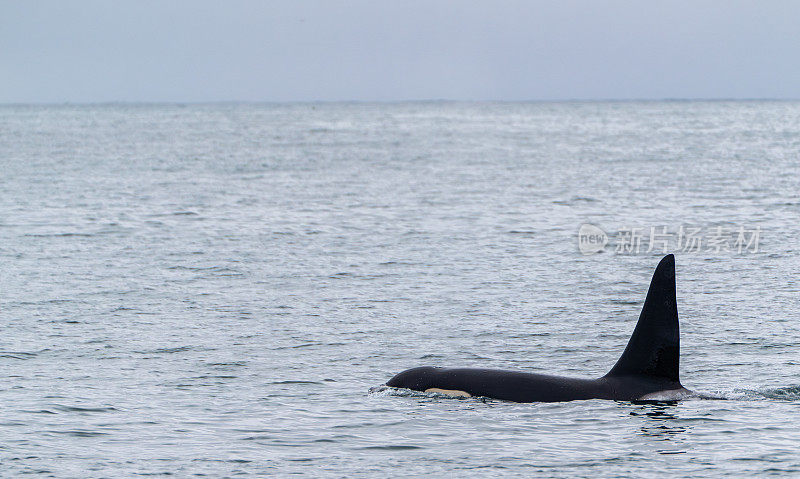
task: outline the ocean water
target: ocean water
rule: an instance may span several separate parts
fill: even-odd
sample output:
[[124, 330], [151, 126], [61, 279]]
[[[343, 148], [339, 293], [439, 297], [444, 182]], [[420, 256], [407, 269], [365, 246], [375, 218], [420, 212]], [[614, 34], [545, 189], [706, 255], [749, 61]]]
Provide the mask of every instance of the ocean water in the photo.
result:
[[[315, 477], [455, 476], [596, 477], [800, 475], [800, 272], [800, 102], [442, 103], [292, 104], [1, 106], [0, 120], [0, 475], [54, 477], [229, 476], [306, 474]], [[517, 404], [481, 398], [457, 399], [378, 387], [400, 370], [421, 365], [505, 368], [583, 377], [601, 376], [616, 362], [634, 326], [662, 245], [650, 241], [651, 228], [668, 236], [667, 249], [676, 254], [682, 347], [681, 380], [696, 396], [678, 402], [634, 403], [595, 400], [550, 404]], [[585, 223], [605, 231], [609, 243], [597, 253], [581, 254], [577, 231]], [[693, 228], [700, 243], [680, 243], [679, 233]]]

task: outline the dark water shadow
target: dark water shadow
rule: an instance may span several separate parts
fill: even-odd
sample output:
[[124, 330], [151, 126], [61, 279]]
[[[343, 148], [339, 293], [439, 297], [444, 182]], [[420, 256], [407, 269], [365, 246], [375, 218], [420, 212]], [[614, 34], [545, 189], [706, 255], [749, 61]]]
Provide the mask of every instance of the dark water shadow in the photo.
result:
[[676, 446], [683, 446], [683, 436], [692, 429], [678, 416], [678, 401], [647, 401], [632, 403], [633, 409], [629, 410], [629, 415], [640, 420], [639, 430], [637, 435], [651, 440], [668, 442], [670, 448], [657, 449], [658, 454], [682, 454], [687, 452], [685, 448]]

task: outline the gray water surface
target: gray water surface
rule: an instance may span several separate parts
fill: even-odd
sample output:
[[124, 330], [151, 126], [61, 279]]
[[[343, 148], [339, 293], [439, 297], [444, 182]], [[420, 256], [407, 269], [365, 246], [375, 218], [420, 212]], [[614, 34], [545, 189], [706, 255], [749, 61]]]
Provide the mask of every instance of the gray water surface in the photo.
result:
[[[800, 474], [800, 328], [799, 319], [800, 102], [442, 103], [387, 104], [2, 106], [0, 119], [0, 476], [34, 473], [51, 477], [220, 476], [303, 473], [315, 476], [364, 477], [439, 475], [610, 477]], [[503, 368], [585, 377], [604, 375], [625, 348], [661, 252], [616, 253], [615, 233], [630, 228], [666, 227], [671, 232], [687, 227], [760, 230], [758, 251], [676, 251], [682, 342], [682, 384], [704, 396], [673, 403], [637, 404], [597, 400], [554, 404], [517, 404], [477, 398], [456, 399], [392, 390], [369, 392], [403, 369], [423, 365]], [[577, 229], [586, 222], [607, 231], [611, 243], [599, 254], [581, 255], [577, 243]]]

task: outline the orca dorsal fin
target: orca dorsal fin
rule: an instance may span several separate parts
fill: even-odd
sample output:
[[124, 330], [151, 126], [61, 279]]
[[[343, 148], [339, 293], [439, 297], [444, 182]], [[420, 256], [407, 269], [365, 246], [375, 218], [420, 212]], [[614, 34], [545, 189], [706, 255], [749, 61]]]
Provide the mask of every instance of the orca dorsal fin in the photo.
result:
[[662, 258], [655, 271], [638, 322], [623, 353], [615, 365], [606, 376], [619, 376], [644, 375], [679, 383], [679, 329], [676, 299], [675, 270], [674, 256], [670, 254]]

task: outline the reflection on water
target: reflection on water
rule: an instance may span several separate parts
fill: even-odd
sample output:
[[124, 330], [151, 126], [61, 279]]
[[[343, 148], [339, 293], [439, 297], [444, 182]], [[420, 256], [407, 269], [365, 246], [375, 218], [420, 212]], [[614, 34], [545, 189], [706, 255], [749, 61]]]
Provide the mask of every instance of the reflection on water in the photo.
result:
[[657, 449], [658, 454], [682, 454], [687, 452], [683, 446], [684, 442], [682, 436], [690, 430], [687, 425], [683, 424], [677, 414], [678, 410], [678, 402], [673, 400], [668, 402], [646, 403], [634, 403], [635, 410], [630, 411], [630, 416], [641, 418], [641, 422], [638, 435], [657, 441], [669, 441], [672, 449]]

